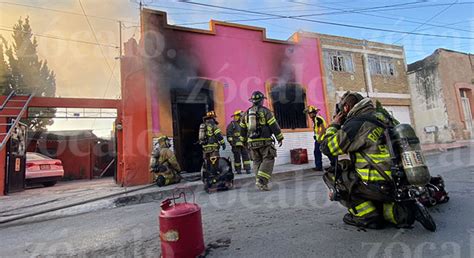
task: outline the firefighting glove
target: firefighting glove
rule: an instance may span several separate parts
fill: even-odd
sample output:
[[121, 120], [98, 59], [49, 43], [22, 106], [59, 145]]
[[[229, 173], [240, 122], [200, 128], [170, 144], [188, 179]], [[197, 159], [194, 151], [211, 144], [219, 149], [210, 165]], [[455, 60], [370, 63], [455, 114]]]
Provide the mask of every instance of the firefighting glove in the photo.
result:
[[316, 142], [317, 138], [315, 135], [314, 136], [313, 134], [313, 138]]
[[282, 145], [283, 141], [281, 140], [279, 141], [278, 142], [278, 146], [281, 147], [282, 147]]
[[222, 150], [225, 150], [226, 149], [226, 145], [224, 144], [222, 145], [220, 146], [222, 146]]

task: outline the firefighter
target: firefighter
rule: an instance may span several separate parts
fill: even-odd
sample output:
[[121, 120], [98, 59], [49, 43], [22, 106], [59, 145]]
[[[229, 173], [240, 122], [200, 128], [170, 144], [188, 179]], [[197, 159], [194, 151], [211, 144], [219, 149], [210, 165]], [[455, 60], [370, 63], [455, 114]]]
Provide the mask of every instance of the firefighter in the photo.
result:
[[158, 140], [153, 149], [152, 154], [150, 165], [150, 170], [154, 175], [154, 180], [158, 186], [163, 186], [175, 183], [179, 183], [181, 179], [180, 172], [181, 172], [181, 168], [178, 162], [174, 153], [170, 148], [171, 146], [170, 139], [166, 136], [160, 136]]
[[219, 151], [221, 146], [224, 151], [226, 147], [225, 142], [220, 129], [219, 129], [217, 120], [216, 119], [216, 115], [214, 111], [206, 112], [206, 116], [203, 117], [203, 122], [200, 126], [199, 133], [199, 141], [202, 146], [203, 150], [203, 158], [208, 159], [212, 157], [220, 157]]
[[[330, 189], [337, 189], [336, 182], [345, 190], [341, 192], [331, 191], [330, 197], [334, 200], [339, 200], [349, 211], [342, 220], [347, 224], [361, 227], [378, 229], [383, 227], [387, 221], [401, 227], [413, 224], [415, 219], [409, 204], [393, 203], [390, 197], [393, 181], [391, 175], [391, 157], [383, 139], [383, 126], [388, 124], [389, 120], [375, 110], [373, 103], [369, 98], [363, 98], [360, 94], [347, 92], [336, 108], [340, 110], [335, 116], [332, 124], [328, 127], [321, 143], [321, 149], [324, 154], [335, 156], [343, 154], [349, 154], [351, 160], [341, 160], [337, 166], [338, 172], [329, 171], [322, 177]], [[376, 163], [377, 169], [370, 165]], [[368, 159], [374, 161], [369, 163]]]
[[272, 136], [274, 136], [281, 147], [284, 138], [276, 119], [270, 110], [262, 105], [265, 97], [260, 91], [253, 92], [249, 101], [254, 104], [246, 111], [244, 119], [242, 119], [241, 126], [246, 130], [247, 134], [246, 136], [253, 164], [254, 171], [256, 175], [256, 184], [257, 188], [263, 191], [270, 191], [269, 183], [273, 170], [275, 160], [277, 153]]
[[227, 133], [227, 139], [231, 146], [234, 157], [234, 168], [237, 174], [242, 174], [241, 169], [242, 171], [242, 165], [247, 174], [251, 174], [251, 162], [249, 158], [249, 154], [246, 145], [245, 133], [243, 129], [240, 125], [241, 120], [243, 112], [240, 110], [236, 110], [232, 116], [233, 120], [229, 124], [226, 131]]
[[[313, 127], [314, 135], [313, 137], [315, 141], [314, 153], [315, 161], [315, 166], [314, 171], [323, 171], [322, 154], [320, 149], [320, 145], [325, 132], [327, 127], [327, 124], [325, 120], [322, 116], [318, 115], [320, 109], [314, 107], [310, 105], [305, 109], [305, 113], [309, 116], [313, 123]], [[326, 155], [330, 161], [331, 167], [334, 167], [336, 162], [336, 158], [330, 155]]]

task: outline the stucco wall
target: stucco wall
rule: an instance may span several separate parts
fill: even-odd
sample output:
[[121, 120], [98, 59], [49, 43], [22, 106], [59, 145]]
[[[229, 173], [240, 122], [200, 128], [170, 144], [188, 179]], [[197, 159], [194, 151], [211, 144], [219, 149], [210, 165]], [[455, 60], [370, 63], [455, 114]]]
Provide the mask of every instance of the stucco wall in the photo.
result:
[[325, 101], [320, 69], [320, 61], [317, 40], [302, 38], [295, 44], [266, 39], [264, 32], [257, 28], [213, 22], [211, 31], [201, 31], [184, 28], [171, 28], [166, 23], [166, 17], [161, 12], [145, 11], [143, 18], [145, 26], [145, 34], [144, 47], [146, 51], [161, 50], [158, 57], [146, 58], [147, 67], [147, 84], [151, 90], [152, 126], [154, 134], [160, 132], [168, 135], [172, 134], [171, 118], [171, 106], [169, 90], [174, 87], [186, 87], [187, 80], [191, 78], [203, 78], [214, 81], [223, 93], [223, 98], [214, 100], [217, 108], [221, 108], [224, 117], [219, 117], [220, 124], [225, 125], [230, 122], [232, 113], [237, 109], [246, 110], [250, 105], [248, 99], [253, 91], [257, 90], [269, 94], [266, 86], [271, 82], [294, 82], [302, 85], [306, 91], [306, 100], [307, 104], [319, 106], [324, 117], [326, 113]]
[[449, 121], [451, 126], [455, 133], [457, 139], [463, 139], [463, 130], [465, 129], [465, 125], [462, 119], [463, 110], [456, 100], [459, 94], [459, 89], [455, 88], [457, 83], [464, 83], [471, 84], [471, 82], [474, 78], [474, 74], [472, 71], [472, 67], [469, 55], [461, 53], [442, 50], [439, 53], [439, 75], [443, 88], [443, 95], [446, 100], [451, 100], [445, 102], [447, 111], [449, 115]]
[[[414, 118], [416, 132], [422, 143], [446, 142], [452, 141], [452, 135], [448, 120], [448, 116], [442, 90], [442, 86], [436, 67], [432, 65], [432, 67], [409, 74], [408, 79], [411, 86], [411, 90], [412, 108], [415, 119]], [[426, 133], [425, 130], [428, 127], [434, 127], [435, 125], [438, 129], [438, 133]]]

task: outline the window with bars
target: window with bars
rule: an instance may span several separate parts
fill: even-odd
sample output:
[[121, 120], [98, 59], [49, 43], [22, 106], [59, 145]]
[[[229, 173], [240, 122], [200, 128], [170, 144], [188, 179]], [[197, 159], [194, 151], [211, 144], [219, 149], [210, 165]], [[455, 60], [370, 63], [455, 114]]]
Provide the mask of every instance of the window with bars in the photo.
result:
[[286, 129], [307, 128], [307, 121], [306, 117], [304, 113], [305, 105], [305, 100], [306, 96], [304, 91], [302, 87], [298, 84], [285, 84], [272, 87], [271, 93], [271, 97], [274, 113], [277, 120], [279, 124], [282, 129]]
[[352, 55], [350, 52], [331, 50], [324, 50], [325, 62], [327, 67], [333, 71], [348, 72], [354, 72], [354, 69], [352, 59]]
[[368, 56], [369, 68], [371, 74], [390, 76], [394, 76], [396, 75], [396, 71], [394, 61], [392, 58], [379, 56], [371, 55]]

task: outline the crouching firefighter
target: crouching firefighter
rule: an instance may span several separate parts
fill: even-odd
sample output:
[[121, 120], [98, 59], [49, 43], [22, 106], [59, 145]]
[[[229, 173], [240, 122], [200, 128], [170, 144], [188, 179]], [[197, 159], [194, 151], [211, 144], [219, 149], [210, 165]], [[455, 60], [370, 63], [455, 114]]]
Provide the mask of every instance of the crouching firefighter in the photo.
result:
[[199, 131], [199, 143], [202, 145], [204, 161], [201, 170], [201, 178], [205, 185], [205, 189], [208, 193], [213, 190], [226, 190], [233, 187], [233, 175], [231, 165], [228, 159], [220, 157], [219, 151], [222, 146], [223, 151], [226, 148], [225, 141], [219, 128], [215, 113], [214, 111], [209, 111], [203, 118], [203, 122], [200, 126]]
[[161, 136], [153, 148], [150, 163], [150, 170], [154, 175], [154, 181], [159, 187], [164, 186], [180, 182], [181, 178], [180, 174], [181, 170], [180, 166], [173, 151], [170, 149], [171, 145], [170, 140], [167, 136]]
[[256, 185], [259, 190], [266, 191], [270, 191], [269, 183], [273, 171], [275, 159], [277, 155], [273, 137], [274, 135], [281, 148], [284, 137], [276, 119], [270, 110], [262, 105], [265, 97], [260, 91], [254, 91], [249, 101], [253, 103], [252, 107], [246, 111], [244, 119], [242, 119], [241, 125], [245, 130], [246, 128], [248, 145], [253, 163], [253, 168], [256, 175]]
[[244, 129], [242, 128], [240, 124], [243, 112], [240, 110], [236, 110], [232, 116], [233, 120], [229, 124], [226, 131], [227, 133], [227, 139], [231, 146], [234, 157], [234, 168], [237, 174], [241, 174], [242, 168], [246, 171], [247, 175], [251, 173], [251, 163], [246, 145], [246, 141]]
[[330, 190], [330, 199], [337, 201], [349, 209], [343, 220], [347, 224], [359, 227], [377, 229], [384, 227], [388, 222], [398, 227], [407, 227], [413, 224], [415, 220], [421, 219], [413, 202], [395, 202], [394, 195], [394, 181], [392, 175], [392, 158], [384, 137], [385, 126], [389, 126], [390, 120], [376, 111], [372, 102], [369, 98], [363, 98], [360, 94], [347, 92], [337, 106], [337, 113], [334, 117], [333, 122], [328, 128], [321, 144], [321, 149], [324, 154], [336, 156], [348, 153], [350, 160], [339, 160], [336, 169], [327, 172], [322, 178]]

